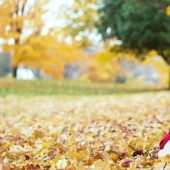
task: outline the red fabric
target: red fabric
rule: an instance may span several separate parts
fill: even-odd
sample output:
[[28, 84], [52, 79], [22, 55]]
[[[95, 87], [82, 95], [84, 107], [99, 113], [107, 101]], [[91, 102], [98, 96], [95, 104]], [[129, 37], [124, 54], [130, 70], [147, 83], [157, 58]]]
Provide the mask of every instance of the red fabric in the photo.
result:
[[170, 139], [170, 130], [164, 137], [161, 141], [159, 145], [160, 149], [163, 149], [165, 145]]

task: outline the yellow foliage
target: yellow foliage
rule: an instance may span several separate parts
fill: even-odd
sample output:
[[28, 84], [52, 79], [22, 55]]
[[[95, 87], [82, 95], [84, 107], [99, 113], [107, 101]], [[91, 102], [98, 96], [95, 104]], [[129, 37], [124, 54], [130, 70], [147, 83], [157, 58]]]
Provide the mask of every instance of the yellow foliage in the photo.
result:
[[166, 85], [168, 84], [169, 68], [168, 64], [164, 61], [162, 57], [157, 55], [151, 55], [151, 53], [149, 53], [149, 54], [143, 62], [146, 65], [152, 65], [158, 72], [158, 76], [159, 76], [158, 78], [161, 85]]
[[78, 43], [80, 47], [87, 47], [91, 45], [92, 44], [89, 38], [89, 36], [92, 32], [96, 32], [95, 26], [94, 22], [98, 19], [98, 15], [97, 8], [98, 0], [87, 0], [89, 1], [81, 0], [74, 0], [74, 3], [67, 5], [67, 1], [66, 0], [66, 4], [64, 3], [62, 4], [64, 4], [61, 8], [61, 12], [60, 13], [61, 17], [65, 22], [64, 26], [62, 28], [64, 37], [67, 37], [68, 35], [72, 37], [72, 41]]
[[105, 44], [101, 49], [102, 50], [98, 52], [94, 55], [96, 56], [90, 57], [92, 58], [91, 61], [89, 68], [87, 72], [89, 79], [96, 81], [102, 81], [107, 82], [105, 81], [110, 81], [114, 82], [116, 78], [116, 76], [124, 76], [124, 75], [128, 76], [129, 73], [124, 71], [121, 66], [119, 62], [122, 58], [125, 60], [130, 60], [134, 62], [136, 62], [134, 54], [129, 52], [130, 53], [119, 52], [110, 50], [110, 46], [109, 44]]
[[117, 56], [117, 54], [112, 52], [109, 50], [105, 52], [101, 52], [97, 53], [96, 58], [98, 61], [103, 62], [109, 62], [110, 61]]
[[119, 68], [119, 67], [116, 63], [115, 61], [115, 65], [113, 69], [113, 62], [111, 63], [112, 62], [108, 62], [102, 63], [94, 60], [90, 67], [88, 71], [88, 76], [89, 74], [90, 79], [100, 81], [109, 81], [113, 78], [114, 80], [114, 76], [116, 68], [120, 69]]
[[166, 9], [166, 15], [169, 16], [170, 16], [170, 4]]
[[158, 55], [157, 51], [153, 50], [149, 51], [150, 52], [146, 55], [149, 56], [153, 56]]
[[44, 73], [52, 76], [55, 78], [62, 78], [62, 74], [64, 71], [64, 66], [66, 63], [70, 63], [74, 62], [83, 57], [82, 53], [79, 48], [77, 44], [67, 45], [64, 41], [58, 40], [58, 36], [62, 33], [59, 31], [54, 31], [54, 29], [49, 29], [49, 32], [45, 35], [42, 34], [42, 29], [43, 31], [45, 25], [45, 21], [42, 16], [49, 12], [49, 10], [45, 9], [44, 6], [48, 6], [49, 0], [39, 0], [35, 1], [29, 0], [21, 0], [13, 1], [3, 0], [1, 3], [0, 10], [3, 14], [0, 17], [0, 36], [3, 40], [2, 47], [4, 51], [9, 51], [13, 53], [12, 59], [12, 63], [13, 67], [17, 67], [21, 64], [27, 67], [35, 67], [43, 70]]

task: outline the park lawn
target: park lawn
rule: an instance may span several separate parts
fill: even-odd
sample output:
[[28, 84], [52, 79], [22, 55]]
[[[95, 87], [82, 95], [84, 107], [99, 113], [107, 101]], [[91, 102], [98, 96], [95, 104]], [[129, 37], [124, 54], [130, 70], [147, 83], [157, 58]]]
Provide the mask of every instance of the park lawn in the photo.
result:
[[170, 92], [166, 91], [160, 91], [162, 92], [129, 94], [119, 95], [109, 95], [71, 96], [35, 95], [31, 96], [9, 95], [0, 97], [0, 111], [1, 115], [0, 124], [0, 166], [2, 170], [41, 170], [56, 170], [60, 169], [69, 170], [99, 170], [148, 169], [160, 169], [165, 166], [169, 168], [169, 157], [157, 159], [157, 153], [159, 149], [159, 143], [161, 139], [169, 129], [170, 115]]
[[112, 94], [120, 95], [137, 93], [146, 92], [153, 92], [160, 91], [160, 89], [166, 89], [166, 87], [151, 85], [145, 85], [139, 82], [138, 84], [134, 83], [128, 84], [103, 83], [91, 82], [76, 81], [64, 80], [41, 80], [27, 81], [23, 80], [7, 79], [1, 78], [0, 81], [0, 96], [3, 97], [10, 95], [29, 96], [45, 96], [43, 95], [52, 96], [77, 96], [98, 95], [114, 95]]

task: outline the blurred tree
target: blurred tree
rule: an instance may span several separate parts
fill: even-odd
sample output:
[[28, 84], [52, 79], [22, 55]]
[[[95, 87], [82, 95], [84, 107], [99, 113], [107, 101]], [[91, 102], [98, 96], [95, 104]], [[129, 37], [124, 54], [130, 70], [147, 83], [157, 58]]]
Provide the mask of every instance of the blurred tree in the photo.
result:
[[[170, 0], [137, 0], [139, 1], [133, 0], [101, 0], [101, 4], [98, 10], [99, 14], [99, 19], [97, 23], [98, 30], [101, 34], [104, 40], [112, 39], [116, 37], [117, 39], [122, 41], [120, 47], [124, 50], [131, 50], [135, 53], [138, 58], [143, 59], [147, 55], [142, 55], [147, 53], [151, 50], [155, 50], [163, 57], [166, 62], [170, 65], [170, 23], [169, 10]], [[169, 89], [170, 87], [170, 80], [169, 82]]]
[[95, 26], [95, 22], [97, 21], [98, 17], [97, 9], [98, 3], [99, 0], [87, 0], [89, 1], [83, 0], [73, 0], [72, 3], [68, 3], [67, 0], [65, 4], [64, 1], [61, 10], [62, 8], [63, 13], [61, 13], [61, 17], [63, 18], [64, 23], [62, 29], [65, 37], [69, 35], [73, 42], [74, 41], [78, 43], [80, 47], [87, 47], [91, 45], [92, 41], [94, 41], [95, 32], [96, 34], [97, 32]]
[[[49, 14], [48, 4], [50, 0], [0, 0], [0, 37], [2, 41], [2, 48], [4, 51], [8, 51], [12, 52], [13, 77], [16, 77], [16, 71], [20, 63], [25, 65], [23, 66], [28, 66], [35, 67], [43, 69], [44, 73], [52, 75], [54, 77], [61, 77], [64, 70], [64, 64], [68, 62], [72, 62], [81, 55], [78, 51], [77, 47], [73, 45], [68, 45], [63, 41], [57, 39], [59, 33], [52, 28], [46, 27], [46, 21], [51, 17]], [[45, 34], [42, 32], [46, 32]]]

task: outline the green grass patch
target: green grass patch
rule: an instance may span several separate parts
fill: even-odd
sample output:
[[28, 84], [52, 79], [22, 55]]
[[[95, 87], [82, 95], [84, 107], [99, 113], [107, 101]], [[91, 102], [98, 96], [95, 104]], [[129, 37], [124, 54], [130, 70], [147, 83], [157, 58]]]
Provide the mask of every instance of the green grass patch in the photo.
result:
[[7, 79], [0, 79], [0, 96], [4, 97], [9, 95], [30, 96], [52, 95], [67, 96], [72, 96], [72, 95], [76, 96], [97, 95], [109, 95], [118, 94], [122, 95], [123, 94], [147, 92], [153, 92], [162, 90], [166, 90], [162, 88], [157, 86], [132, 85], [122, 84], [106, 83], [102, 83], [74, 81], [65, 80], [61, 81], [53, 80], [41, 80], [27, 81], [23, 80]]

